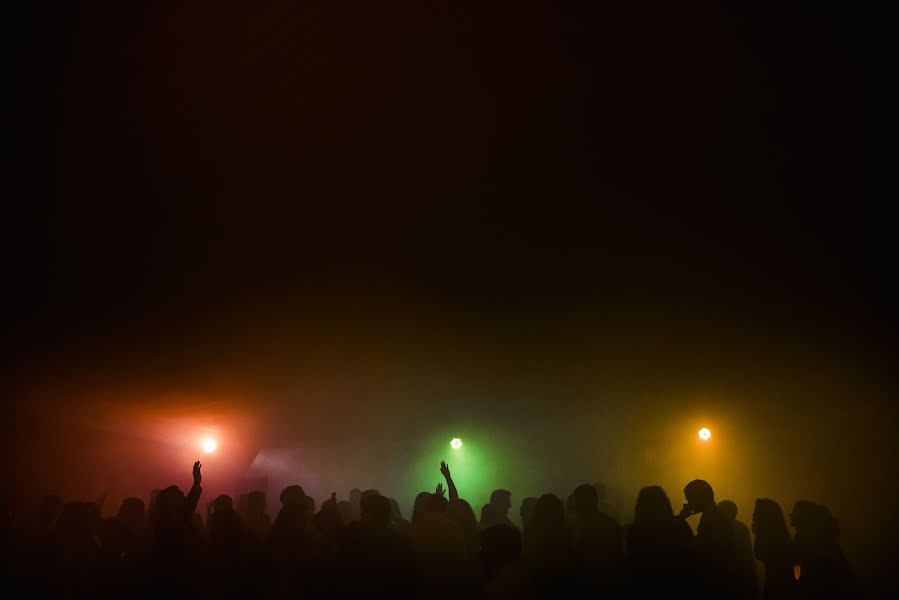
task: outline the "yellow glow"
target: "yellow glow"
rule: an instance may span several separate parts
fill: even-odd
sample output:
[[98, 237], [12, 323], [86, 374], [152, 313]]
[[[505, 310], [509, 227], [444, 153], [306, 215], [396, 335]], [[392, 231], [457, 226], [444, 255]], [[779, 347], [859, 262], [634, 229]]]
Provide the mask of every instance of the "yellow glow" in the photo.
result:
[[215, 452], [217, 448], [217, 444], [215, 440], [211, 438], [206, 438], [202, 443], [202, 448], [205, 452], [210, 453]]
[[701, 428], [698, 433], [699, 438], [704, 441], [708, 441], [711, 437], [711, 431], [707, 428]]

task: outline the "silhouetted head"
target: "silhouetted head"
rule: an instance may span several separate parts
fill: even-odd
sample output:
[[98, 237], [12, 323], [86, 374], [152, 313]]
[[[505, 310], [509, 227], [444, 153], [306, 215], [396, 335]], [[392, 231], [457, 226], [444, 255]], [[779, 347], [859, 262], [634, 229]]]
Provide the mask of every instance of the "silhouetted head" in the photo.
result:
[[265, 493], [257, 490], [249, 493], [247, 497], [247, 509], [249, 514], [257, 515], [261, 515], [265, 513], [266, 503]]
[[119, 518], [125, 521], [134, 521], [143, 519], [145, 514], [145, 506], [143, 500], [136, 498], [126, 498], [121, 502], [118, 514]]
[[766, 536], [770, 535], [783, 536], [789, 536], [784, 515], [781, 508], [777, 502], [773, 500], [765, 498], [761, 498], [756, 500], [753, 512], [751, 526], [752, 531], [758, 536]]
[[336, 503], [339, 515], [340, 513], [341, 521], [345, 524], [349, 524], [352, 520], [352, 507], [348, 500], [341, 500]]
[[556, 528], [565, 526], [565, 512], [564, 507], [560, 499], [553, 494], [544, 494], [538, 500], [536, 505], [531, 523], [534, 528]]
[[282, 506], [295, 505], [303, 506], [304, 504], [305, 493], [302, 487], [298, 485], [292, 485], [284, 488], [280, 495], [280, 501]]
[[447, 505], [446, 512], [446, 516], [461, 526], [464, 532], [468, 532], [477, 531], [478, 525], [474, 512], [470, 505], [466, 500], [460, 498], [450, 499]]
[[429, 495], [425, 504], [425, 509], [427, 514], [438, 513], [445, 513], [447, 505], [447, 500], [443, 495], [434, 493]]
[[489, 576], [505, 565], [517, 562], [520, 557], [522, 547], [521, 536], [517, 528], [507, 524], [499, 524], [488, 527], [481, 532], [480, 543], [480, 557], [485, 571]]
[[400, 507], [396, 499], [392, 498], [387, 498], [390, 504], [391, 510], [391, 519], [398, 521], [404, 520], [403, 519]]
[[482, 506], [480, 517], [480, 525], [483, 530], [497, 523], [498, 519], [497, 509], [492, 503], [488, 503]]
[[594, 513], [598, 512], [598, 496], [597, 491], [591, 484], [582, 484], [575, 489], [572, 495], [573, 507], [576, 513], [582, 517], [585, 517]]
[[684, 494], [688, 504], [693, 510], [693, 512], [701, 513], [710, 508], [714, 505], [714, 493], [712, 487], [706, 481], [697, 479], [690, 482], [684, 489]]
[[654, 524], [662, 522], [673, 517], [673, 510], [670, 501], [662, 487], [658, 486], [649, 486], [641, 489], [636, 500], [634, 512], [634, 524]]
[[796, 502], [793, 509], [790, 514], [790, 524], [798, 530], [812, 526], [815, 520], [816, 504], [810, 501], [801, 500]]
[[159, 491], [156, 497], [156, 501], [154, 507], [154, 512], [156, 515], [168, 518], [180, 515], [185, 505], [186, 499], [184, 494], [178, 486], [172, 485]]
[[506, 516], [511, 506], [511, 492], [503, 489], [497, 489], [492, 492], [490, 499], [490, 503], [494, 505], [500, 516]]
[[729, 500], [723, 500], [717, 504], [719, 511], [730, 520], [735, 521], [738, 513], [738, 507], [733, 501]]
[[315, 499], [311, 496], [305, 496], [303, 499], [303, 505], [305, 509], [307, 514], [310, 515], [314, 514], [315, 510]]
[[331, 497], [323, 502], [321, 508], [321, 512], [338, 512], [338, 502], [336, 498], [336, 493], [333, 491]]
[[427, 504], [431, 495], [429, 492], [423, 491], [417, 495], [414, 501], [411, 523], [415, 523], [427, 513]]
[[530, 521], [533, 516], [533, 512], [538, 501], [536, 497], [527, 497], [522, 500], [520, 508], [520, 515], [523, 528], [527, 528]]
[[231, 497], [227, 495], [220, 495], [214, 499], [212, 504], [214, 513], [216, 513], [233, 510], [233, 501]]
[[349, 501], [352, 508], [352, 520], [357, 520], [360, 518], [361, 504], [361, 490], [358, 488], [352, 488], [349, 493]]
[[152, 512], [154, 508], [159, 494], [162, 490], [158, 488], [153, 488], [150, 493], [149, 504], [149, 510]]
[[826, 544], [836, 544], [839, 533], [839, 527], [838, 520], [832, 514], [829, 508], [825, 506], [815, 504], [813, 525], [820, 540]]
[[390, 503], [388, 499], [378, 494], [379, 495], [371, 495], [361, 498], [361, 521], [367, 526], [377, 529], [386, 529], [389, 523], [391, 514]]

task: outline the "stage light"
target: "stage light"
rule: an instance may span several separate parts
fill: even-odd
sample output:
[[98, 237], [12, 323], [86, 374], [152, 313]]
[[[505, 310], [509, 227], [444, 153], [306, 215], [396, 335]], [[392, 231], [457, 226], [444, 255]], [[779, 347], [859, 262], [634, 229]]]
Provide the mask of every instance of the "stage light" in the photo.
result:
[[215, 452], [217, 448], [217, 444], [215, 440], [211, 438], [208, 438], [203, 441], [201, 445], [203, 450], [208, 453], [211, 453]]
[[458, 449], [462, 447], [462, 442], [460, 438], [453, 438], [450, 443], [451, 447], [454, 449]]
[[698, 433], [698, 437], [702, 440], [704, 441], [708, 441], [711, 437], [711, 431], [707, 428], [701, 428]]

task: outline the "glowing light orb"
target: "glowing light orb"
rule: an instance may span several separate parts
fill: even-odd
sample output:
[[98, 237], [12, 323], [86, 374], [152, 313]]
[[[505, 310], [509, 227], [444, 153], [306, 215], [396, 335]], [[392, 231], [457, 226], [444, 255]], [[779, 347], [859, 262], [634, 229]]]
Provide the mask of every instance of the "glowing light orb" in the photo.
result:
[[704, 441], [708, 441], [711, 437], [711, 431], [707, 428], [701, 428], [698, 433], [698, 437], [702, 440]]
[[208, 438], [203, 441], [201, 445], [203, 450], [208, 453], [211, 453], [215, 452], [217, 448], [217, 444], [215, 440], [211, 438]]
[[453, 438], [450, 443], [451, 447], [454, 449], [458, 449], [462, 447], [462, 442], [460, 438]]

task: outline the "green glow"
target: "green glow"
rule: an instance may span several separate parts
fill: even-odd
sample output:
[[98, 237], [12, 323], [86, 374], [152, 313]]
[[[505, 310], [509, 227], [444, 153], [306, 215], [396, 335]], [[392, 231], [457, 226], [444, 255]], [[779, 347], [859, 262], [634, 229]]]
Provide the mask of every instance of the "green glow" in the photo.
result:
[[[412, 501], [421, 490], [433, 492], [437, 483], [445, 483], [439, 469], [441, 460], [446, 460], [450, 469], [461, 498], [469, 501], [476, 515], [480, 515], [480, 509], [489, 499], [491, 491], [506, 484], [498, 465], [505, 464], [496, 453], [491, 443], [489, 447], [483, 442], [490, 437], [482, 435], [466, 426], [467, 437], [464, 444], [457, 448], [447, 447], [447, 436], [451, 440], [460, 439], [438, 433], [423, 440], [415, 453], [415, 457], [403, 480], [403, 497]], [[411, 504], [408, 510], [411, 515]]]
[[458, 449], [462, 447], [462, 442], [460, 438], [453, 438], [450, 443], [451, 447], [454, 449]]

